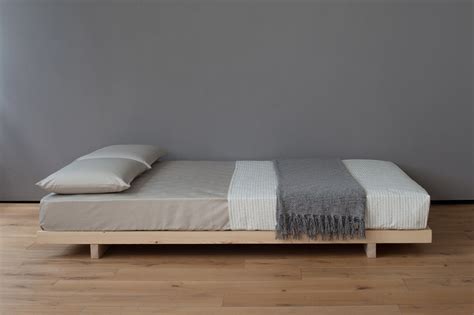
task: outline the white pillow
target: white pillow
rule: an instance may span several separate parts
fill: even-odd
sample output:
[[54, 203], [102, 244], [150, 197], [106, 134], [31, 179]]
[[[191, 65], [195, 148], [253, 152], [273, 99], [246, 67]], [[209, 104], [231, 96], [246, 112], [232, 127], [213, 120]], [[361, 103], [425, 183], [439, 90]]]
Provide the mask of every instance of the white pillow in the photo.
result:
[[37, 183], [36, 185], [47, 191], [62, 194], [108, 193], [111, 192], [119, 192], [128, 189], [133, 179], [147, 169], [146, 165], [131, 159], [113, 158], [99, 158], [93, 159], [75, 160], [70, 164]]
[[80, 160], [96, 158], [125, 158], [135, 160], [140, 162], [146, 165], [150, 169], [152, 164], [161, 157], [167, 153], [165, 151], [156, 146], [148, 145], [112, 145], [97, 150], [91, 153], [81, 157], [77, 159]]

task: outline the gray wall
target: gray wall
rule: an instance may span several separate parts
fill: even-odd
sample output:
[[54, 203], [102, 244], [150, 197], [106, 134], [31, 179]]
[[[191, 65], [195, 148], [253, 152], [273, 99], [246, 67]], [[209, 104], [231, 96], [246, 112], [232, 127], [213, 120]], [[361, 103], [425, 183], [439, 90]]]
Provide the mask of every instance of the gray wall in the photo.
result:
[[473, 124], [472, 2], [468, 1], [219, 1], [29, 1], [1, 1], [0, 9], [0, 200], [36, 200], [44, 194], [33, 183], [77, 157], [97, 148], [114, 143], [152, 143], [168, 148], [171, 159], [265, 159], [279, 157], [333, 156], [392, 160], [427, 189], [434, 199], [474, 199]]

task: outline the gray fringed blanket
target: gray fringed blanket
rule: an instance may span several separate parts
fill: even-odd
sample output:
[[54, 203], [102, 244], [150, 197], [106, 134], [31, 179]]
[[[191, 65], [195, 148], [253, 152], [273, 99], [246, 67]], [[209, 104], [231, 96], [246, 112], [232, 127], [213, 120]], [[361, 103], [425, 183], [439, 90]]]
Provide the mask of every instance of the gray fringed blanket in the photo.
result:
[[320, 236], [324, 239], [354, 237], [365, 238], [365, 222], [366, 194], [363, 188], [351, 175], [341, 160], [337, 159], [290, 159], [273, 161], [278, 178], [277, 201], [277, 223], [276, 230], [278, 239], [299, 238], [305, 236], [314, 239]]

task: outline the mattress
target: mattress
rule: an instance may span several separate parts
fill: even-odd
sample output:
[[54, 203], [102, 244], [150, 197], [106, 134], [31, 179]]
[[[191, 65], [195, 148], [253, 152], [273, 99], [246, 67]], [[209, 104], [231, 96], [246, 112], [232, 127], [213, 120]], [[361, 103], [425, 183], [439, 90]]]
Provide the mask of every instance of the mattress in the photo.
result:
[[[134, 181], [131, 188], [121, 193], [100, 194], [64, 195], [50, 194], [42, 199], [40, 205], [40, 225], [43, 230], [54, 231], [110, 231], [151, 230], [274, 230], [276, 219], [276, 194], [277, 178], [271, 161], [163, 161], [155, 164], [152, 169], [143, 174]], [[372, 160], [343, 160], [346, 167], [367, 193], [366, 229], [426, 229], [430, 199], [428, 193], [392, 162]]]

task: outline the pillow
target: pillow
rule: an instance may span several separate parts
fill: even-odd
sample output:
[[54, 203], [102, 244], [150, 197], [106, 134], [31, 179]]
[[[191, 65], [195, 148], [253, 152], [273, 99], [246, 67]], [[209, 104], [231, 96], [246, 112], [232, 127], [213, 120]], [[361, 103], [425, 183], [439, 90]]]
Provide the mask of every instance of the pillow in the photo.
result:
[[147, 169], [146, 165], [134, 160], [118, 158], [98, 158], [94, 159], [75, 160], [70, 164], [37, 183], [36, 185], [47, 191], [62, 194], [78, 194], [119, 192], [128, 189], [133, 179]]
[[142, 163], [146, 165], [150, 169], [152, 164], [161, 157], [165, 155], [166, 152], [158, 147], [150, 145], [112, 145], [97, 150], [91, 153], [81, 157], [77, 160], [91, 159], [94, 158], [122, 158], [131, 159]]

